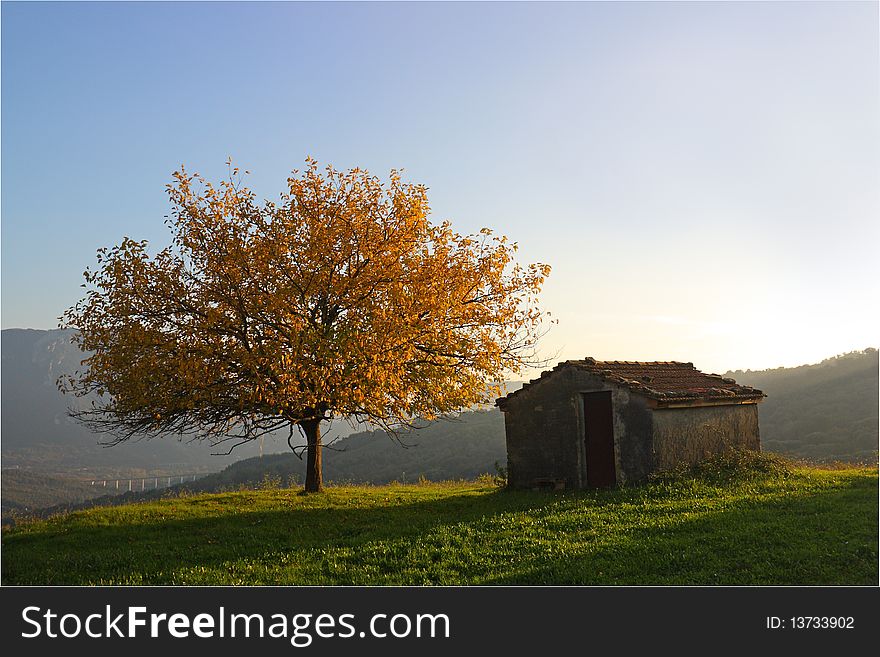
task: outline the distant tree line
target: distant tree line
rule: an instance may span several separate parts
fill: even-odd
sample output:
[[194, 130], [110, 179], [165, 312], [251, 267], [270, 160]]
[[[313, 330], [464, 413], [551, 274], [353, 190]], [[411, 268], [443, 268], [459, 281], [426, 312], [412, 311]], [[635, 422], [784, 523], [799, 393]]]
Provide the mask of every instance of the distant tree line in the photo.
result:
[[870, 348], [840, 355], [813, 365], [757, 371], [735, 371], [727, 374], [739, 382], [762, 389], [768, 396], [759, 411], [762, 445], [764, 449], [818, 462], [842, 461], [877, 463], [880, 416], [878, 412], [878, 391], [880, 384], [877, 349]]

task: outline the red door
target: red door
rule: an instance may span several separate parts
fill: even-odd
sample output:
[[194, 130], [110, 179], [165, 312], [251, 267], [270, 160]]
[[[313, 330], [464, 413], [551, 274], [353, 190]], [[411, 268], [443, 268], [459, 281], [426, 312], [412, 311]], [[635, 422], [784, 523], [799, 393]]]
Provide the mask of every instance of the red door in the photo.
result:
[[616, 484], [615, 469], [611, 391], [584, 393], [585, 434], [587, 475], [587, 484], [591, 487], [608, 487]]

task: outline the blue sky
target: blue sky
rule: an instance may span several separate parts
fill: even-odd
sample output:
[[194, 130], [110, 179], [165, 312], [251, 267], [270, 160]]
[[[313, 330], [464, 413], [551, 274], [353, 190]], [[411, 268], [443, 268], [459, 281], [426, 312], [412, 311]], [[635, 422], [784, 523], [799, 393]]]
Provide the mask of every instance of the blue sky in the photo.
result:
[[2, 327], [52, 328], [59, 314], [79, 298], [82, 270], [94, 263], [95, 250], [129, 236], [167, 244], [165, 184], [180, 163], [213, 179], [222, 175], [227, 156], [253, 172], [248, 183], [263, 197], [276, 198], [289, 172], [309, 155], [340, 168], [360, 166], [380, 175], [401, 167], [409, 179], [427, 184], [435, 219], [450, 219], [462, 233], [489, 226], [519, 242], [521, 259], [551, 264], [543, 305], [559, 320], [542, 342], [546, 357], [692, 361], [708, 371], [793, 365], [880, 343], [877, 296], [880, 193], [880, 70], [877, 3], [62, 3], [2, 3]]

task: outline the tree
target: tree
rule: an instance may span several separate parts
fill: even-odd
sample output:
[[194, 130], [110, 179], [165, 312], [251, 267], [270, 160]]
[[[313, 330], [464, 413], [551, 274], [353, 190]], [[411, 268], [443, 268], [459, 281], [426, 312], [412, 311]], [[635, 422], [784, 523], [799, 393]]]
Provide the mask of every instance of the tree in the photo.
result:
[[81, 370], [58, 383], [66, 393], [96, 396], [91, 408], [74, 414], [91, 428], [112, 434], [112, 443], [172, 433], [238, 445], [286, 427], [290, 446], [295, 426], [306, 436], [306, 493], [322, 490], [320, 423], [335, 416], [370, 422], [392, 430], [417, 418], [430, 419], [487, 399], [487, 387], [507, 372], [516, 373], [532, 358], [544, 314], [537, 308], [537, 295], [550, 268], [540, 263], [522, 267], [514, 262], [516, 245], [486, 229], [468, 237], [454, 232], [449, 222], [430, 223], [426, 187], [403, 182], [396, 170], [385, 184], [361, 169], [340, 172], [309, 159], [304, 171], [294, 171], [279, 202], [258, 202], [254, 193], [242, 185], [242, 173], [230, 167], [229, 178], [216, 186], [180, 168], [167, 188], [173, 209], [166, 222], [172, 234], [171, 244], [151, 257], [147, 242], [126, 238], [116, 247], [98, 250], [98, 268], [84, 272], [86, 296], [62, 315], [61, 324], [77, 329], [75, 341], [88, 355]]

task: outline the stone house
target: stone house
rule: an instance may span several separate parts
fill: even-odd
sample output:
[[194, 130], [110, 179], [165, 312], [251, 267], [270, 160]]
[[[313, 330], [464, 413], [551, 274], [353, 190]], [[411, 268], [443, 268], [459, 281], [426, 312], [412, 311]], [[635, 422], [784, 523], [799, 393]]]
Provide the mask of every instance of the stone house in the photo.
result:
[[682, 463], [694, 463], [732, 447], [760, 450], [757, 404], [766, 396], [759, 390], [738, 384], [732, 379], [698, 371], [692, 363], [599, 361], [590, 358], [563, 362], [495, 403], [504, 414], [508, 460], [508, 484], [514, 488], [587, 488], [642, 481], [652, 472], [668, 469]]

